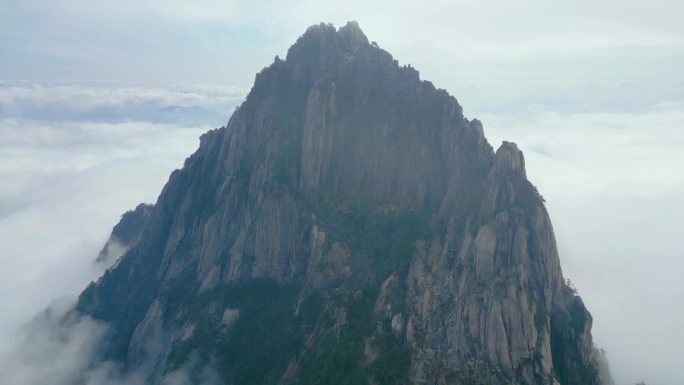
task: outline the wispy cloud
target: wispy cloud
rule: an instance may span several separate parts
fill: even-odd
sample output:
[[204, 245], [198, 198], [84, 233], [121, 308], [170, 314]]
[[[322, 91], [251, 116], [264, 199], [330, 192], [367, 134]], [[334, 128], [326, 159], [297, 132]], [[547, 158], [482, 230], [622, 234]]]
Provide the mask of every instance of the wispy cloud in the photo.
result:
[[[184, 159], [196, 149], [200, 134], [223, 123], [184, 126], [146, 121], [110, 121], [90, 122], [76, 119], [94, 106], [111, 105], [128, 106], [131, 100], [162, 100], [158, 105], [181, 102], [194, 103], [203, 102], [212, 90], [203, 90], [201, 95], [186, 95], [170, 96], [158, 90], [143, 90], [135, 96], [135, 89], [128, 89], [121, 94], [105, 87], [100, 93], [93, 87], [68, 87], [60, 92], [39, 92], [41, 87], [15, 88], [11, 93], [0, 87], [0, 97], [13, 102], [19, 109], [18, 118], [0, 118], [0, 261], [0, 301], [4, 309], [0, 322], [0, 357], [5, 352], [17, 328], [47, 306], [56, 298], [64, 296], [73, 298], [92, 280], [102, 273], [102, 267], [93, 263], [112, 227], [122, 213], [142, 202], [154, 202], [171, 171], [181, 166]], [[44, 109], [68, 108], [73, 100], [71, 119], [50, 120], [35, 112]], [[90, 96], [81, 98], [82, 92]]]
[[49, 86], [20, 84], [0, 86], [0, 117], [29, 119], [44, 121], [80, 121], [103, 122], [145, 121], [165, 123], [204, 124], [222, 125], [232, 110], [245, 97], [246, 91], [237, 87], [199, 86], [173, 89], [153, 88], [74, 85], [55, 85]]
[[109, 329], [107, 324], [73, 312], [73, 301], [64, 300], [54, 303], [15, 333], [11, 342], [10, 354], [0, 361], [0, 380], [3, 384], [22, 385], [146, 385], [152, 375], [159, 385], [185, 385], [191, 383], [201, 385], [220, 385], [221, 381], [215, 371], [208, 365], [201, 367], [191, 360], [183, 366], [167, 373], [154, 373], [156, 357], [151, 355], [147, 361], [133, 369], [123, 370], [120, 365], [102, 358], [102, 347], [107, 340]]
[[562, 194], [564, 199], [609, 191], [626, 195], [653, 196], [676, 187], [684, 187], [684, 178], [677, 168], [671, 165], [684, 161], [684, 154], [680, 149], [684, 144], [684, 102], [670, 102], [647, 107], [635, 112], [593, 113], [565, 113], [550, 111], [532, 111], [517, 115], [485, 115], [480, 117], [486, 124], [488, 137], [495, 143], [506, 139], [520, 142], [530, 160], [530, 173], [540, 175], [537, 181], [544, 192]]

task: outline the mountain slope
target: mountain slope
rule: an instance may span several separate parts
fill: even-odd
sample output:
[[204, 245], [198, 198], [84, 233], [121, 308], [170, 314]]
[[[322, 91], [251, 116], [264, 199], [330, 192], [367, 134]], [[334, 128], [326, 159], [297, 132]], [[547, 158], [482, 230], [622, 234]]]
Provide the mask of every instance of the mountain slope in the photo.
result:
[[120, 261], [80, 295], [77, 311], [111, 325], [104, 358], [120, 362], [129, 371], [142, 371], [151, 383], [158, 383], [164, 374], [183, 367], [197, 381], [210, 367], [219, 383], [232, 384], [600, 384], [598, 366], [590, 334], [591, 318], [580, 299], [564, 284], [551, 223], [540, 196], [526, 178], [523, 155], [514, 144], [505, 142], [495, 153], [486, 141], [480, 121], [466, 119], [455, 98], [420, 78], [414, 68], [399, 65], [390, 54], [370, 43], [354, 22], [339, 29], [323, 24], [309, 28], [289, 50], [285, 61], [277, 59], [257, 75], [253, 89], [225, 126], [202, 135], [199, 149], [171, 176], [150, 213], [140, 237]]

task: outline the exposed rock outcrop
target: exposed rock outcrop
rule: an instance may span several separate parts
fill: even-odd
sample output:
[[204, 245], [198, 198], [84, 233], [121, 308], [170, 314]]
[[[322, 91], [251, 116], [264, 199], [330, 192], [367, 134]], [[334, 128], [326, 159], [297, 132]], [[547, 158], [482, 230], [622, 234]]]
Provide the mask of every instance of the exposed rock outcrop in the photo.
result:
[[96, 262], [110, 266], [114, 263], [130, 248], [136, 245], [140, 239], [152, 213], [153, 205], [147, 204], [139, 204], [134, 210], [130, 210], [123, 214], [120, 220], [114, 227], [105, 245], [97, 257]]
[[180, 367], [215, 365], [224, 384], [535, 384], [598, 385], [600, 380], [590, 332], [591, 317], [580, 300], [564, 283], [552, 227], [542, 199], [526, 177], [524, 157], [515, 144], [504, 142], [495, 153], [485, 138], [481, 121], [465, 119], [455, 97], [423, 80], [411, 66], [400, 66], [389, 53], [370, 43], [355, 22], [338, 29], [326, 24], [311, 27], [289, 50], [286, 60], [277, 60], [257, 75], [253, 89], [225, 126], [202, 135], [199, 149], [172, 175], [149, 214], [145, 228], [119, 263], [80, 295], [78, 310], [112, 326], [105, 356], [121, 362], [132, 371], [149, 361], [149, 383], [155, 383], [163, 374]]

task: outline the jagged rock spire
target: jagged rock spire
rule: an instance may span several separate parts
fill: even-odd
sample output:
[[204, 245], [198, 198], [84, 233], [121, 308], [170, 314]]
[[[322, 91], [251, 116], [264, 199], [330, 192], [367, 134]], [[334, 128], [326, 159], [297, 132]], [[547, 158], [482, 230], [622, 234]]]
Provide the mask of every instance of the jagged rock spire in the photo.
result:
[[527, 178], [526, 174], [524, 157], [523, 152], [519, 150], [517, 145], [513, 142], [503, 141], [500, 147], [497, 149], [495, 157], [495, 167], [497, 172], [501, 173], [510, 172], [518, 174], [525, 179]]

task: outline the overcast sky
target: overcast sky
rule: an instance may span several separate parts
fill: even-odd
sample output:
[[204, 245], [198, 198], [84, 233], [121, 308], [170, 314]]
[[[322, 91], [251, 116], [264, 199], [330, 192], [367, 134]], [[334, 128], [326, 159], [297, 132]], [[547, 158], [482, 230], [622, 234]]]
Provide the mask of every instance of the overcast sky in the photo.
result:
[[74, 296], [99, 272], [87, 263], [98, 251], [120, 213], [142, 201], [153, 202], [170, 173], [196, 148], [199, 133], [224, 124], [253, 82], [255, 73], [285, 51], [308, 26], [323, 21], [340, 25], [356, 19], [369, 38], [394, 55], [403, 64], [411, 64], [427, 79], [456, 96], [468, 117], [483, 119], [486, 134], [495, 148], [501, 140], [516, 141], [525, 152], [529, 176], [546, 199], [555, 228], [564, 272], [574, 282], [594, 317], [594, 335], [599, 345], [606, 349], [618, 384], [631, 385], [642, 378], [648, 385], [672, 385], [684, 382], [680, 367], [684, 342], [684, 291], [680, 275], [684, 269], [684, 204], [684, 151], [684, 2], [669, 0], [639, 1], [540, 0], [500, 1], [227, 1], [121, 0], [114, 2], [83, 0], [0, 0], [0, 266], [0, 303], [0, 355], [16, 327], [59, 296]]

